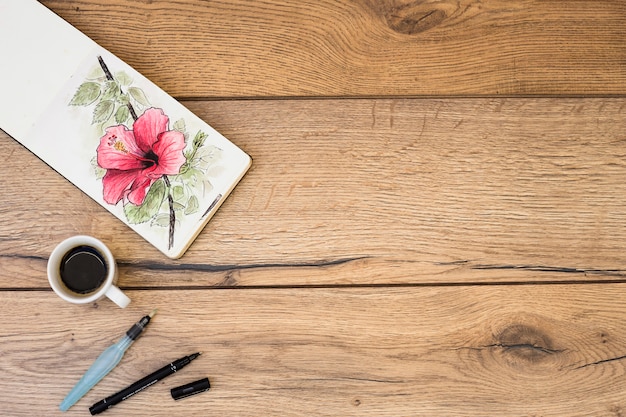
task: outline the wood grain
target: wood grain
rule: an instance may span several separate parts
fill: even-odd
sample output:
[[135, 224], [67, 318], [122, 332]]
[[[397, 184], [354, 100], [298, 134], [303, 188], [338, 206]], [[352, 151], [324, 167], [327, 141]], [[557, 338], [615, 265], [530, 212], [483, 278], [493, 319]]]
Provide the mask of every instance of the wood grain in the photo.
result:
[[626, 3], [612, 0], [581, 1], [499, 0], [426, 1], [404, 0], [329, 0], [321, 1], [283, 0], [252, 2], [243, 0], [205, 1], [43, 0], [44, 4], [172, 94], [178, 97], [374, 96], [471, 95], [592, 95], [625, 94], [626, 79]]
[[[0, 367], [3, 371], [0, 388], [12, 395], [2, 401], [3, 414], [12, 416], [61, 415], [56, 406], [101, 350], [115, 341], [134, 322], [155, 306], [161, 308], [144, 334], [130, 349], [118, 367], [65, 415], [85, 415], [88, 406], [180, 356], [200, 350], [204, 355], [176, 374], [106, 412], [112, 417], [130, 415], [316, 416], [483, 415], [601, 416], [618, 415], [626, 408], [624, 303], [616, 302], [626, 297], [625, 285], [550, 285], [426, 288], [288, 289], [132, 291], [133, 304], [124, 311], [105, 301], [92, 307], [68, 305], [50, 292], [0, 292], [0, 317], [19, 317], [0, 325]], [[171, 399], [168, 389], [207, 376], [213, 381], [211, 391], [176, 403]], [[19, 384], [30, 389], [15, 389]]]
[[[201, 286], [261, 286], [423, 284], [495, 282], [623, 280], [626, 239], [626, 183], [624, 102], [620, 99], [415, 99], [407, 100], [330, 100], [186, 102], [190, 108], [253, 156], [253, 168], [182, 259], [173, 263], [6, 135], [0, 138], [5, 153], [0, 169], [0, 186], [7, 197], [0, 209], [4, 221], [0, 225], [0, 288], [46, 288], [45, 261], [55, 244], [69, 235], [81, 233], [96, 235], [109, 244], [120, 262], [122, 287]], [[31, 174], [16, 181], [14, 173], [26, 170]]]
[[[204, 355], [187, 368], [106, 412], [107, 416], [516, 416], [620, 416], [626, 414], [626, 304], [626, 210], [623, 202], [626, 191], [626, 3], [620, 1], [460, 0], [274, 0], [270, 1], [46, 0], [40, 1], [177, 98], [254, 158], [253, 167], [182, 259], [172, 262], [0, 130], [0, 371], [0, 414], [11, 416], [86, 415], [88, 406], [182, 355], [202, 350]], [[86, 306], [69, 305], [49, 290], [45, 270], [48, 253], [62, 238], [81, 233], [97, 236], [109, 244], [120, 265], [120, 284], [133, 302], [124, 310], [106, 299]], [[123, 334], [131, 324], [156, 306], [160, 312], [118, 367], [66, 414], [57, 405], [100, 352]], [[171, 399], [169, 388], [209, 376], [212, 390], [177, 403]]]

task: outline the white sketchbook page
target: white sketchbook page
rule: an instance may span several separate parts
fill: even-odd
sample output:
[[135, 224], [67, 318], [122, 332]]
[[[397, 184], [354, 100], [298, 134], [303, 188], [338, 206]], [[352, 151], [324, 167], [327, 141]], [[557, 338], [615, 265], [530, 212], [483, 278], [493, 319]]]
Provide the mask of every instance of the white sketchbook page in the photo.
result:
[[[40, 4], [30, 0], [0, 0], [0, 36], [10, 36], [17, 41], [10, 46], [3, 45], [0, 52], [17, 58], [0, 69], [0, 126], [53, 168], [169, 257], [176, 258], [182, 255], [250, 166], [251, 158], [166, 93], [112, 54], [102, 48]], [[174, 158], [168, 150], [157, 156], [151, 149], [139, 150], [133, 141], [140, 136], [134, 121], [147, 120], [149, 114], [168, 126], [163, 131], [167, 138], [175, 137], [180, 149]], [[136, 155], [151, 163], [151, 168], [125, 171], [118, 169], [129, 159], [116, 159], [103, 164], [102, 159], [107, 144], [127, 155], [134, 146]], [[136, 179], [127, 184], [120, 201], [106, 201], [105, 193], [120, 186], [116, 178], [126, 178], [129, 173]], [[153, 167], [166, 165], [175, 158], [181, 173], [148, 178]], [[36, 34], [31, 33], [30, 25], [4, 25], [4, 23], [29, 20], [34, 17], [37, 24]], [[84, 84], [97, 88], [97, 98], [90, 104], [91, 96], [85, 99]], [[146, 191], [142, 201], [130, 202], [132, 194], [142, 190]], [[112, 132], [123, 133], [127, 140], [114, 142]], [[148, 186], [135, 187], [136, 183], [149, 180]], [[41, 65], [41, 58], [50, 61], [51, 65]], [[194, 138], [202, 138], [201, 145], [194, 144]], [[104, 174], [111, 177], [106, 188]]]
[[87, 52], [95, 47], [96, 43], [36, 1], [32, 0], [0, 0], [0, 55], [2, 59], [0, 66], [0, 127], [16, 139], [24, 137], [41, 114], [75, 70]]

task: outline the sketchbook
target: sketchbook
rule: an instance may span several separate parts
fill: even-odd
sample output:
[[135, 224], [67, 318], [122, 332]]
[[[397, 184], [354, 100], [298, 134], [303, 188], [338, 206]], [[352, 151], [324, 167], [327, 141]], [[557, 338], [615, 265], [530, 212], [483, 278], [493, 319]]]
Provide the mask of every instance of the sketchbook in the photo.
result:
[[81, 190], [170, 258], [180, 258], [250, 167], [251, 157], [134, 69], [35, 0], [0, 0], [0, 91], [0, 127]]

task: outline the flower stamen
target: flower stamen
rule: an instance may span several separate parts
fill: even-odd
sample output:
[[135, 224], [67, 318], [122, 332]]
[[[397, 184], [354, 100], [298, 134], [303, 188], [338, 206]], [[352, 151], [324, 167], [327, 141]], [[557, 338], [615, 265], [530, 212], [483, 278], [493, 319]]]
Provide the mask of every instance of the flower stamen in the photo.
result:
[[115, 141], [113, 144], [114, 149], [116, 149], [116, 150], [126, 154], [128, 153], [128, 151], [125, 146], [123, 142], [119, 141]]

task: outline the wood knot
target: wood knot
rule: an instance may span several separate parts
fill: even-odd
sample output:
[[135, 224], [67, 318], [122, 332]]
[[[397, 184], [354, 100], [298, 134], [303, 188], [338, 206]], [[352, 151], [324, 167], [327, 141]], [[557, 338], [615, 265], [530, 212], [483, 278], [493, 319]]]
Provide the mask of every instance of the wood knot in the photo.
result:
[[526, 364], [531, 363], [537, 364], [551, 359], [552, 356], [562, 351], [555, 348], [552, 340], [547, 333], [537, 328], [523, 324], [513, 324], [503, 329], [495, 338], [496, 342], [490, 347], [500, 349], [505, 357], [512, 363]]
[[404, 34], [411, 35], [425, 31], [441, 23], [446, 17], [445, 11], [439, 10], [432, 10], [423, 15], [419, 14], [412, 14], [408, 16], [393, 16], [388, 20], [390, 28], [399, 33]]
[[415, 1], [408, 4], [398, 5], [389, 5], [383, 13], [389, 27], [396, 32], [408, 35], [412, 35], [426, 31], [442, 23], [448, 16], [445, 3], [438, 2], [434, 3], [421, 1]]
[[239, 272], [237, 271], [227, 271], [224, 277], [217, 285], [218, 286], [232, 287], [237, 285], [238, 283], [237, 277], [239, 276]]

